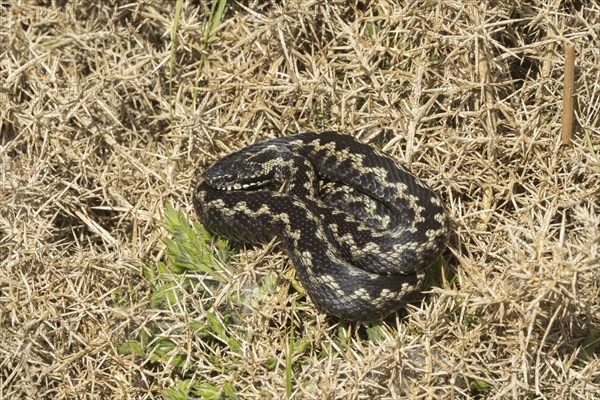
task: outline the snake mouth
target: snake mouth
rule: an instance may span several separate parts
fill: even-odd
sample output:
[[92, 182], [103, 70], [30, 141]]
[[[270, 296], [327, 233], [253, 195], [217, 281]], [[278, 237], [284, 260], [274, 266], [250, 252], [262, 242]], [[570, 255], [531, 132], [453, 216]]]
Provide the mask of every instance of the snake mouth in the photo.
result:
[[242, 180], [234, 173], [214, 175], [209, 173], [204, 176], [205, 181], [211, 187], [220, 191], [249, 190], [257, 189], [268, 185], [271, 181], [263, 176], [247, 176]]
[[254, 181], [256, 182], [234, 183], [225, 183], [223, 182], [212, 185], [215, 188], [222, 191], [245, 190], [251, 190], [259, 188], [267, 185], [269, 181]]

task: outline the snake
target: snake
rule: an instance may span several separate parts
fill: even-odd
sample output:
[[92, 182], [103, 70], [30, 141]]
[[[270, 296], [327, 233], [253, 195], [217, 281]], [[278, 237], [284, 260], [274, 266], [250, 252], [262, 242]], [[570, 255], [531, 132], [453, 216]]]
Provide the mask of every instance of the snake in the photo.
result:
[[239, 243], [268, 243], [276, 238], [291, 261], [302, 286], [318, 310], [346, 320], [367, 321], [383, 318], [396, 311], [422, 290], [425, 272], [434, 264], [443, 250], [448, 234], [448, 217], [440, 197], [400, 163], [377, 148], [361, 142], [352, 135], [333, 131], [299, 133], [258, 142], [222, 157], [199, 175], [192, 194], [192, 202], [200, 223], [210, 232]]

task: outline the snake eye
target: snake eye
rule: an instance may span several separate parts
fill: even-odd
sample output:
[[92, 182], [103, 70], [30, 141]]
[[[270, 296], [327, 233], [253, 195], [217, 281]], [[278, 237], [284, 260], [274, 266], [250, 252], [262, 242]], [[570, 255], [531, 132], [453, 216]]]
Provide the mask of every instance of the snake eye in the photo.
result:
[[235, 174], [231, 173], [227, 173], [222, 176], [222, 179], [227, 182], [232, 182], [234, 181], [236, 177]]

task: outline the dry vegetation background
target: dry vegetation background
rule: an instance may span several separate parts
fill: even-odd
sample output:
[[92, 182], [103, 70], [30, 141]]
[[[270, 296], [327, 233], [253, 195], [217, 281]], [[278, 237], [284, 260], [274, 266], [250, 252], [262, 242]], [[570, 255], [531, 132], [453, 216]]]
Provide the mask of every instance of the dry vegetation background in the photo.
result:
[[[386, 1], [269, 1], [229, 2], [208, 47], [203, 44], [211, 3], [186, 0], [181, 15], [170, 77], [170, 52], [175, 2], [3, 1], [0, 14], [0, 398], [160, 398], [185, 377], [221, 391], [220, 398], [281, 398], [286, 392], [286, 361], [291, 361], [293, 397], [310, 399], [427, 398], [600, 398], [599, 201], [600, 152], [600, 6], [595, 1], [418, 2]], [[371, 143], [385, 143], [384, 150], [408, 165], [444, 198], [455, 227], [446, 258], [449, 279], [395, 320], [377, 326], [378, 337], [365, 337], [365, 327], [343, 324], [317, 313], [306, 299], [290, 285], [291, 267], [272, 244], [232, 255], [229, 284], [202, 301], [225, 303], [229, 292], [246, 291], [274, 273], [277, 288], [237, 318], [240, 349], [208, 348], [188, 322], [205, 320], [206, 310], [187, 307], [158, 309], [149, 302], [153, 287], [138, 266], [164, 260], [161, 223], [168, 203], [194, 219], [189, 196], [195, 172], [226, 153], [262, 139], [295, 132], [328, 129], [343, 130]], [[564, 45], [576, 45], [576, 136], [570, 146], [560, 146]], [[156, 336], [175, 344], [161, 361], [123, 352], [118, 345], [153, 324]], [[200, 69], [197, 100], [193, 105], [195, 79]], [[177, 356], [187, 360], [182, 370], [174, 365]]]

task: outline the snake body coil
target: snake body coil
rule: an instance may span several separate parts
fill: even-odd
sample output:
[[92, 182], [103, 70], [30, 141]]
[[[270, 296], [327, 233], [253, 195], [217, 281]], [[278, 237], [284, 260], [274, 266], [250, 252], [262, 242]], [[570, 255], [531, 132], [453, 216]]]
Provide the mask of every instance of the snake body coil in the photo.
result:
[[407, 295], [418, 290], [421, 273], [440, 253], [448, 232], [446, 213], [439, 198], [426, 186], [392, 158], [350, 136], [332, 132], [299, 134], [257, 143], [222, 158], [202, 174], [193, 192], [194, 206], [201, 222], [210, 231], [240, 242], [267, 242], [277, 236], [294, 265], [300, 281], [315, 304], [325, 312], [347, 319], [370, 320], [381, 317], [393, 311], [406, 302]]

